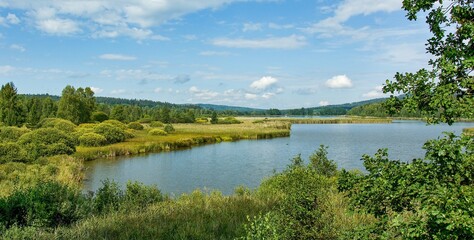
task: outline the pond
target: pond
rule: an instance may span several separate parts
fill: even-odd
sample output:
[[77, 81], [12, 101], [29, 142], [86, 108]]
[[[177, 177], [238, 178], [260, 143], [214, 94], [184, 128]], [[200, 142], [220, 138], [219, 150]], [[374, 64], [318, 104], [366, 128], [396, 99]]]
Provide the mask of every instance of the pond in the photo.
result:
[[101, 185], [101, 181], [108, 179], [114, 180], [124, 186], [128, 180], [139, 181], [149, 185], [155, 184], [164, 192], [176, 196], [185, 192], [190, 192], [197, 188], [211, 190], [216, 189], [226, 194], [231, 194], [237, 186], [242, 185], [252, 188], [257, 187], [265, 177], [271, 176], [275, 171], [281, 171], [290, 163], [290, 159], [300, 153], [304, 160], [322, 144], [328, 146], [329, 158], [335, 160], [339, 168], [364, 170], [361, 158], [363, 154], [373, 155], [379, 148], [388, 148], [390, 159], [398, 159], [407, 161], [424, 156], [423, 144], [427, 140], [442, 136], [445, 131], [454, 132], [460, 134], [463, 128], [474, 127], [474, 123], [458, 123], [452, 126], [444, 125], [428, 125], [419, 121], [395, 121], [391, 124], [348, 124], [292, 125], [291, 137], [265, 140], [246, 140], [235, 142], [224, 142], [171, 152], [165, 152], [146, 155], [97, 160], [86, 163], [86, 179], [84, 183], [84, 191], [96, 191]]

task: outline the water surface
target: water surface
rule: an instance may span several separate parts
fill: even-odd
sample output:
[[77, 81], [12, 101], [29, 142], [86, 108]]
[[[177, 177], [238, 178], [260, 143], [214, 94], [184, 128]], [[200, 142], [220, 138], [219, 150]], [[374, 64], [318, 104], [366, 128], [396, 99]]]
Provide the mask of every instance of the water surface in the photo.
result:
[[196, 188], [207, 189], [217, 189], [226, 194], [230, 194], [236, 186], [243, 185], [252, 188], [257, 187], [264, 177], [271, 175], [275, 171], [281, 171], [290, 163], [289, 159], [300, 153], [304, 160], [322, 144], [329, 146], [329, 158], [335, 160], [340, 168], [351, 169], [363, 169], [361, 158], [364, 153], [372, 155], [380, 148], [388, 148], [391, 159], [398, 159], [407, 161], [424, 156], [423, 144], [427, 140], [442, 136], [442, 132], [451, 131], [460, 134], [463, 128], [474, 127], [474, 123], [458, 123], [453, 126], [443, 125], [430, 125], [417, 121], [396, 121], [391, 124], [348, 124], [292, 125], [291, 137], [265, 140], [246, 140], [235, 142], [226, 142], [171, 152], [167, 152], [138, 156], [96, 160], [86, 163], [86, 180], [84, 184], [84, 190], [89, 191], [97, 190], [101, 185], [101, 181], [105, 179], [112, 179], [123, 185], [129, 180], [142, 182], [146, 184], [156, 184], [163, 192], [177, 195], [184, 192], [190, 192]]

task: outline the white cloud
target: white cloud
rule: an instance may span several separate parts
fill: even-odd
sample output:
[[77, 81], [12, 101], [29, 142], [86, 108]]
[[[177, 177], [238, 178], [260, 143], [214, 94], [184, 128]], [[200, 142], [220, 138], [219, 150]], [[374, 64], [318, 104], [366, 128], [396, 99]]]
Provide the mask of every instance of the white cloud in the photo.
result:
[[[198, 1], [176, 0], [158, 0], [154, 1], [138, 0], [123, 0], [119, 1], [113, 0], [68, 1], [46, 0], [2, 0], [0, 4], [4, 7], [14, 10], [24, 11], [27, 18], [29, 18], [27, 22], [31, 22], [39, 29], [49, 34], [62, 35], [83, 32], [95, 37], [108, 37], [129, 36], [140, 40], [147, 39], [160, 38], [159, 35], [154, 34], [150, 29], [163, 23], [174, 19], [178, 19], [184, 15], [206, 9], [216, 9], [227, 4], [234, 2], [244, 1], [242, 0], [220, 0]], [[36, 13], [45, 9], [51, 13], [47, 16]], [[11, 16], [12, 22], [18, 22]]]
[[15, 68], [9, 65], [3, 65], [5, 66], [0, 66], [0, 74], [7, 74], [15, 70]]
[[262, 30], [262, 24], [260, 23], [244, 23], [243, 29], [242, 30], [243, 32], [256, 31]]
[[232, 55], [228, 52], [222, 51], [203, 51], [199, 53], [199, 55], [204, 56], [227, 56]]
[[21, 52], [25, 52], [26, 50], [26, 48], [20, 45], [16, 44], [12, 44], [11, 46], [10, 44], [10, 49], [16, 50]]
[[116, 90], [112, 90], [111, 93], [112, 94], [116, 95], [125, 93], [127, 91], [123, 89], [118, 89]]
[[222, 38], [214, 39], [211, 43], [217, 46], [235, 48], [252, 48], [256, 49], [260, 48], [265, 49], [295, 49], [300, 48], [307, 45], [306, 39], [304, 36], [292, 35], [285, 37], [273, 37], [262, 39], [249, 39], [237, 38], [233, 39], [229, 38]]
[[197, 86], [192, 86], [189, 90], [189, 91], [193, 96], [199, 100], [210, 100], [215, 98], [220, 95], [219, 94], [219, 93], [208, 90], [202, 90], [196, 87]]
[[279, 80], [275, 78], [270, 76], [265, 76], [260, 79], [256, 81], [255, 81], [249, 86], [252, 88], [258, 90], [265, 90], [275, 85], [278, 81]]
[[254, 100], [258, 98], [258, 95], [250, 93], [246, 93], [245, 95], [245, 99], [252, 100]]
[[96, 94], [97, 94], [101, 93], [105, 90], [97, 87], [90, 87], [92, 91]]
[[276, 95], [275, 93], [269, 93], [271, 92], [267, 93], [264, 93], [262, 96], [262, 98], [267, 99], [269, 99]]
[[136, 60], [136, 57], [132, 56], [123, 55], [119, 54], [103, 54], [99, 56], [100, 59], [107, 60], [125, 61], [131, 61]]
[[345, 75], [337, 75], [339, 76], [335, 76], [330, 79], [326, 81], [325, 85], [329, 88], [350, 88], [353, 86], [352, 81], [352, 80]]
[[53, 18], [55, 19], [49, 19], [41, 20], [37, 22], [37, 28], [49, 34], [56, 35], [68, 35], [76, 33], [81, 31], [77, 23], [71, 20], [67, 19]]
[[329, 102], [324, 100], [323, 100], [319, 102], [319, 105], [322, 106], [328, 106], [329, 104]]
[[158, 93], [162, 92], [162, 89], [160, 88], [155, 88], [154, 91], [154, 93]]
[[20, 23], [21, 22], [19, 18], [14, 14], [8, 13], [7, 18], [6, 16], [6, 21], [7, 19], [9, 23], [15, 25]]
[[363, 95], [364, 98], [379, 98], [384, 97], [387, 95], [383, 93], [383, 86], [376, 86], [370, 91], [364, 94]]
[[345, 0], [335, 8], [333, 17], [331, 17], [322, 21], [327, 22], [331, 22], [337, 24], [342, 23], [354, 16], [361, 15], [367, 15], [378, 12], [391, 12], [401, 10], [402, 4], [401, 0], [386, 0], [382, 1], [378, 0]]

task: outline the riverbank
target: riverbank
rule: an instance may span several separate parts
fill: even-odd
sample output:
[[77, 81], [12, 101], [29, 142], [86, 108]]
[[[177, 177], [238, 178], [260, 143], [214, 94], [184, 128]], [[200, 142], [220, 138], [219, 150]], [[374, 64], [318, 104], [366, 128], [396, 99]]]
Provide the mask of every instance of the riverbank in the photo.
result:
[[148, 132], [151, 128], [147, 126], [142, 130], [133, 130], [134, 137], [122, 142], [110, 145], [98, 147], [90, 147], [78, 146], [74, 157], [81, 160], [88, 161], [100, 158], [134, 155], [139, 154], [154, 153], [164, 151], [170, 151], [192, 147], [207, 144], [218, 143], [224, 141], [250, 140], [265, 139], [290, 136], [291, 123], [285, 121], [269, 122], [255, 122], [255, 119], [238, 119], [243, 122], [239, 124], [173, 124], [175, 131], [165, 136], [157, 136], [149, 135]]

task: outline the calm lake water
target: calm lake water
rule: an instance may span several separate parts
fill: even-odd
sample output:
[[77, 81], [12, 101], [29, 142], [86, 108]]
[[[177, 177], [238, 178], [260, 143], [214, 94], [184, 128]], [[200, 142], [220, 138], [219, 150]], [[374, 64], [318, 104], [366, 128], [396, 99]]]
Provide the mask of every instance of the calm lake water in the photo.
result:
[[96, 191], [101, 185], [101, 180], [112, 179], [124, 186], [128, 180], [143, 182], [148, 185], [156, 184], [163, 192], [174, 195], [178, 195], [184, 192], [190, 192], [197, 188], [210, 190], [217, 189], [226, 194], [231, 194], [236, 186], [242, 185], [252, 188], [257, 187], [264, 178], [271, 175], [275, 171], [281, 171], [290, 163], [290, 159], [300, 153], [304, 160], [322, 144], [328, 146], [329, 158], [336, 161], [339, 168], [352, 169], [364, 169], [361, 159], [363, 154], [373, 155], [379, 148], [388, 148], [390, 158], [407, 161], [425, 156], [422, 147], [426, 140], [443, 136], [442, 132], [449, 131], [460, 134], [463, 128], [474, 127], [474, 123], [458, 123], [452, 126], [444, 125], [438, 125], [426, 126], [424, 122], [414, 121], [396, 121], [391, 124], [338, 124], [316, 125], [292, 125], [291, 137], [266, 140], [246, 140], [235, 142], [226, 142], [196, 147], [190, 149], [139, 156], [98, 160], [86, 163], [86, 180], [84, 184], [84, 191]]

